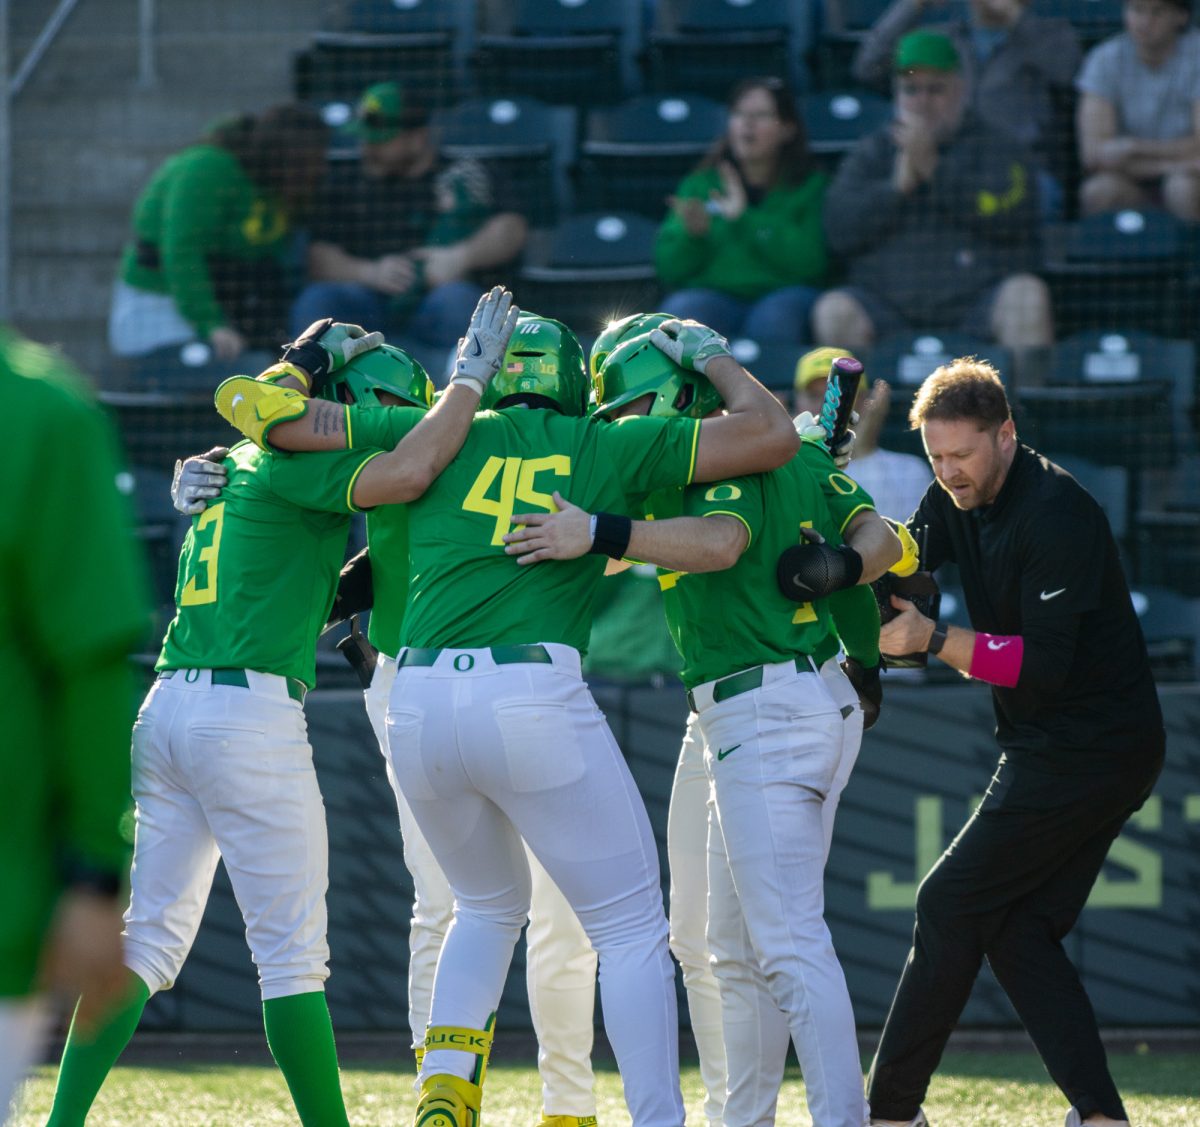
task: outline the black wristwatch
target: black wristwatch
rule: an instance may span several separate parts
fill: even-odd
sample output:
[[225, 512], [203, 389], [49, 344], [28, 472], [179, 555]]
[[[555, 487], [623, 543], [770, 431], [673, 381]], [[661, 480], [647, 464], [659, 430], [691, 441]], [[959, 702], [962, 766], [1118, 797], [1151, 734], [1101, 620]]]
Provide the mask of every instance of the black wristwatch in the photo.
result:
[[928, 654], [938, 655], [941, 651], [947, 639], [948, 632], [948, 628], [946, 624], [942, 622], [936, 622], [927, 647]]

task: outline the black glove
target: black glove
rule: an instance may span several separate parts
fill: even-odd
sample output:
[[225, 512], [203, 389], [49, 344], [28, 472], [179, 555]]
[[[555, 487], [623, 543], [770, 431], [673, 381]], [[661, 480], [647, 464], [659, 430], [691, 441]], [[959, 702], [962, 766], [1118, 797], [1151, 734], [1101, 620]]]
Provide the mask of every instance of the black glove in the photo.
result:
[[777, 566], [777, 583], [784, 597], [799, 603], [810, 602], [855, 585], [862, 575], [863, 563], [861, 556], [847, 544], [836, 548], [828, 544], [820, 534], [811, 529], [802, 529], [801, 533], [808, 542], [787, 548], [780, 556]]
[[327, 378], [340, 370], [357, 357], [383, 344], [385, 339], [381, 332], [368, 332], [360, 326], [341, 322], [334, 322], [332, 318], [324, 318], [313, 323], [294, 341], [284, 346], [279, 362], [294, 365], [307, 373], [310, 378], [309, 394], [314, 396], [320, 393]]
[[[906, 577], [900, 577], [890, 572], [886, 572], [870, 584], [877, 602], [881, 624], [885, 624], [901, 612], [891, 604], [890, 596], [894, 594], [913, 603], [921, 614], [936, 621], [939, 616], [940, 602], [940, 590], [932, 573], [928, 571], [918, 571]], [[897, 668], [924, 668], [928, 662], [928, 653], [921, 652], [907, 655], [887, 655], [887, 666]]]
[[882, 657], [878, 664], [870, 668], [866, 668], [856, 659], [848, 657], [841, 663], [841, 668], [855, 689], [864, 715], [864, 730], [869, 730], [877, 721], [881, 710], [883, 694], [880, 673], [883, 666]]
[[364, 689], [369, 688], [375, 671], [378, 652], [360, 630], [358, 615], [351, 615], [350, 620], [350, 633], [338, 642], [336, 646], [357, 674]]
[[368, 549], [364, 549], [343, 566], [339, 575], [339, 581], [333, 604], [322, 633], [344, 622], [352, 616], [370, 610], [373, 606], [373, 575]]

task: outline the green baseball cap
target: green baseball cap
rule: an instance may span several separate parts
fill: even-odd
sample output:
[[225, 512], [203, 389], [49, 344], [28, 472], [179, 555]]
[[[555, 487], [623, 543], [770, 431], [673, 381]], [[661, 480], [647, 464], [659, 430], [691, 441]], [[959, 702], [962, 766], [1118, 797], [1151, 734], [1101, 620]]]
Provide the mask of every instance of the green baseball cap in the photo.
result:
[[391, 140], [401, 132], [422, 127], [426, 124], [427, 116], [406, 94], [403, 88], [397, 82], [381, 82], [367, 88], [359, 99], [353, 119], [346, 125], [346, 130], [368, 144], [378, 144]]
[[952, 41], [944, 34], [927, 30], [916, 30], [905, 35], [897, 42], [894, 59], [894, 71], [901, 73], [916, 69], [928, 69], [946, 72], [956, 72], [961, 69], [961, 61], [957, 50]]

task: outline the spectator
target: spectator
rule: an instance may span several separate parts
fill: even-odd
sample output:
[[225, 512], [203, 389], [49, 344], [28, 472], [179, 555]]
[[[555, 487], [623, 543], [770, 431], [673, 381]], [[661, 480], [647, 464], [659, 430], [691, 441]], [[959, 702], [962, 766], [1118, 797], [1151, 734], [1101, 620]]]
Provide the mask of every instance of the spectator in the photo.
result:
[[1027, 156], [1009, 137], [990, 128], [969, 111], [959, 55], [952, 42], [943, 34], [920, 30], [901, 38], [895, 56], [895, 121], [862, 139], [841, 164], [827, 197], [824, 223], [831, 250], [847, 258], [849, 287], [824, 293], [813, 310], [817, 341], [861, 350], [885, 335], [912, 330], [959, 330], [1018, 349], [1050, 345], [1053, 337], [1049, 292], [1042, 280], [1028, 272], [1037, 260], [1038, 189]]
[[318, 201], [308, 256], [309, 282], [292, 306], [291, 325], [294, 336], [312, 321], [327, 316], [381, 330], [423, 364], [439, 384], [449, 354], [472, 315], [479, 296], [479, 283], [471, 275], [510, 260], [521, 251], [527, 232], [526, 220], [514, 210], [497, 209], [493, 186], [486, 171], [475, 161], [448, 162], [438, 154], [430, 128], [428, 110], [396, 82], [382, 82], [366, 89], [349, 127], [361, 140], [361, 161], [333, 167]]
[[[1028, 11], [1028, 0], [970, 0], [964, 15], [929, 27], [949, 37], [961, 58], [970, 108], [991, 128], [1009, 133], [1028, 150], [1046, 174], [1042, 178], [1043, 204], [1060, 203], [1062, 179], [1070, 153], [1063, 134], [1066, 123], [1056, 111], [1069, 98], [1082, 53], [1077, 33], [1066, 19], [1041, 17]], [[897, 41], [924, 19], [931, 10], [945, 6], [942, 0], [894, 0], [863, 40], [852, 63], [855, 80], [880, 88], [888, 83]]]
[[[879, 444], [880, 434], [889, 414], [891, 387], [885, 380], [876, 379], [869, 392], [861, 385], [855, 406], [860, 416], [854, 427], [856, 435], [852, 460], [844, 471], [873, 498], [877, 513], [903, 521], [916, 509], [933, 478], [925, 461], [911, 454], [884, 449]], [[809, 411], [816, 418], [820, 417], [831, 361], [838, 357], [851, 355], [847, 350], [827, 347], [813, 350], [801, 357], [796, 366], [793, 408], [795, 412]]]
[[728, 128], [696, 170], [682, 181], [658, 234], [655, 255], [659, 278], [673, 292], [661, 303], [664, 310], [677, 317], [696, 319], [725, 335], [802, 344], [810, 340], [809, 314], [826, 274], [827, 260], [820, 214], [828, 177], [815, 170], [793, 94], [780, 79], [759, 77], [742, 81], [732, 93]]
[[1200, 219], [1200, 31], [1190, 27], [1190, 0], [1126, 0], [1123, 8], [1125, 31], [1090, 51], [1077, 83], [1081, 95], [1077, 128], [1080, 160], [1087, 177], [1080, 188], [1080, 207], [1087, 214], [1124, 208], [1163, 207], [1177, 217], [1191, 222]]
[[217, 124], [197, 143], [164, 161], [136, 202], [133, 213], [133, 238], [124, 251], [110, 311], [109, 338], [112, 353], [127, 361], [129, 378], [142, 386], [211, 391], [220, 378], [240, 370], [256, 371], [268, 364], [286, 334], [286, 287], [283, 263], [292, 243], [296, 219], [304, 213], [323, 173], [327, 131], [318, 114], [304, 107], [280, 104], [256, 115], [244, 114]]

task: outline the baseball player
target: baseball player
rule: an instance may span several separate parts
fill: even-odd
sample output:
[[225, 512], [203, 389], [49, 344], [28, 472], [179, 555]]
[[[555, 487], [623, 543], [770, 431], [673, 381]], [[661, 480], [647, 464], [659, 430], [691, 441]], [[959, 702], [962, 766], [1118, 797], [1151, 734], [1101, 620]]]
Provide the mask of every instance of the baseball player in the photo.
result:
[[[6, 805], [0, 821], [0, 1120], [5, 1123], [12, 1093], [41, 1047], [43, 989], [74, 999], [83, 988], [90, 1002], [75, 1013], [76, 1027], [91, 1030], [122, 991], [119, 894], [128, 870], [128, 847], [119, 825], [129, 797], [128, 726], [132, 719], [133, 689], [127, 658], [150, 627], [143, 560], [135, 550], [129, 512], [119, 490], [115, 436], [83, 381], [58, 355], [0, 327], [0, 396], [19, 422], [5, 441], [5, 468], [15, 491], [0, 515], [0, 569], [5, 577], [0, 605], [0, 677], [4, 685], [4, 739], [0, 743], [0, 777]], [[78, 567], [80, 544], [89, 549], [88, 567]]]
[[[394, 450], [361, 450], [282, 459], [247, 443], [234, 447], [225, 462], [230, 480], [220, 499], [194, 518], [180, 555], [175, 617], [167, 630], [152, 687], [133, 730], [133, 789], [138, 814], [130, 902], [125, 918], [124, 959], [128, 972], [128, 1003], [96, 1036], [72, 1032], [64, 1052], [50, 1125], [82, 1125], [97, 1091], [134, 1030], [149, 996], [172, 985], [194, 941], [218, 859], [223, 859], [246, 923], [247, 940], [259, 972], [267, 1039], [303, 1124], [346, 1124], [331, 1025], [325, 1001], [327, 846], [323, 807], [309, 748], [302, 701], [315, 679], [315, 642], [330, 607], [353, 511], [417, 497], [460, 446], [486, 383], [495, 372], [516, 319], [510, 296], [497, 288], [479, 301], [450, 388], [435, 410], [393, 413]], [[280, 372], [311, 383], [346, 367], [382, 338], [320, 321], [287, 350]], [[393, 381], [379, 384], [400, 402], [426, 407], [430, 381], [404, 354], [392, 349]], [[354, 397], [365, 383], [343, 376], [331, 381], [328, 393]]]
[[[682, 359], [694, 369], [707, 369], [728, 405], [728, 414], [712, 420], [646, 419], [613, 424], [584, 419], [588, 380], [582, 365], [553, 377], [508, 363], [495, 390], [501, 411], [480, 416], [448, 475], [409, 513], [412, 584], [388, 719], [389, 748], [398, 781], [455, 892], [455, 916], [438, 964], [416, 1121], [431, 1127], [472, 1127], [477, 1124], [494, 1010], [531, 894], [522, 837], [569, 900], [598, 954], [606, 1028], [617, 1057], [634, 1125], [679, 1125], [684, 1120], [677, 1076], [677, 1021], [655, 851], [646, 814], [623, 759], [578, 673], [602, 560], [529, 571], [506, 558], [503, 539], [518, 505], [552, 509], [551, 489], [562, 484], [610, 507], [629, 507], [658, 487], [773, 467], [791, 457], [798, 439], [774, 398], [733, 361], [723, 340], [706, 327], [686, 322], [671, 329]], [[623, 555], [620, 517], [596, 529], [593, 555]], [[357, 417], [351, 425], [356, 441], [373, 440]]]
[[[836, 469], [822, 448], [807, 443], [813, 451], [762, 477], [731, 480], [652, 498], [647, 521], [634, 523], [629, 554], [663, 565], [664, 605], [680, 652], [695, 718], [685, 739], [672, 805], [672, 831], [696, 850], [709, 788], [696, 783], [695, 761], [702, 748], [713, 797], [708, 877], [672, 872], [673, 938], [715, 961], [725, 1042], [713, 1027], [711, 990], [696, 1002], [698, 958], [692, 960], [689, 994], [710, 1092], [707, 1114], [731, 1126], [773, 1122], [790, 1027], [807, 1081], [814, 1124], [862, 1125], [865, 1114], [852, 1011], [823, 918], [823, 873], [834, 807], [858, 746], [843, 717], [860, 711], [854, 691], [841, 673], [818, 676], [821, 663], [836, 653], [821, 589], [798, 607], [775, 584], [780, 551], [796, 538], [802, 518], [820, 520], [835, 539], [844, 530], [861, 542], [867, 559], [850, 547], [810, 544], [798, 550], [841, 572], [835, 587], [874, 577], [901, 554], [898, 539], [869, 509], [870, 500]], [[675, 382], [655, 375], [662, 365], [650, 335], [621, 342], [606, 356], [597, 375], [597, 414], [677, 413]], [[510, 550], [530, 560], [570, 558], [585, 550], [589, 513], [564, 502], [558, 515], [517, 514], [526, 527], [509, 534]], [[813, 456], [836, 504], [831, 517], [808, 462]], [[870, 590], [859, 588], [875, 636], [879, 622]], [[688, 899], [700, 926], [678, 927]], [[718, 1089], [725, 1053], [729, 1062], [728, 1097]], [[708, 944], [703, 933], [706, 890]]]
[[[397, 800], [406, 866], [412, 876], [415, 893], [410, 931], [409, 1018], [419, 1069], [437, 959], [452, 915], [454, 897], [397, 784], [387, 754], [384, 713], [396, 672], [396, 660], [409, 583], [407, 509], [402, 506], [381, 506], [366, 514], [368, 548], [345, 567], [333, 613], [339, 620], [370, 608], [367, 641], [379, 653], [365, 696], [367, 711], [387, 764], [387, 773]], [[543, 1088], [543, 1117], [538, 1127], [594, 1127], [596, 1111], [591, 1057], [597, 957], [567, 901], [532, 854], [528, 854], [533, 887], [527, 933], [527, 976], [531, 1013], [539, 1044], [539, 1066]], [[557, 321], [527, 315], [521, 318], [503, 364], [555, 379], [561, 370], [582, 367], [582, 352], [575, 336]], [[184, 465], [179, 504], [183, 511], [216, 495], [224, 479], [220, 465], [190, 458]], [[495, 389], [490, 388], [485, 406], [496, 402]]]

